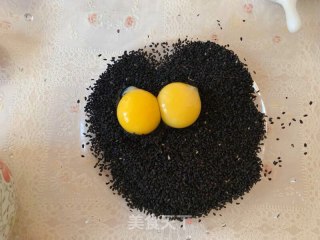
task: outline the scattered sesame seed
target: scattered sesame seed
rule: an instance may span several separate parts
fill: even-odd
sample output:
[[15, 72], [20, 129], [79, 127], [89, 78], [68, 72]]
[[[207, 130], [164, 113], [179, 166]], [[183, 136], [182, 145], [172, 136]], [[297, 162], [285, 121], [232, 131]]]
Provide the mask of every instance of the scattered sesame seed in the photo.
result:
[[310, 100], [309, 105], [312, 105], [314, 103], [311, 101]]
[[275, 139], [278, 141], [281, 139], [277, 138]]
[[99, 54], [98, 57], [101, 57], [102, 55], [103, 54]]
[[304, 152], [304, 155], [307, 155], [307, 152]]
[[292, 144], [291, 145], [294, 149], [294, 144]]
[[240, 41], [244, 40], [242, 39], [244, 38], [240, 37]]
[[86, 156], [82, 155], [80, 156], [84, 158]]
[[294, 118], [291, 119], [294, 121], [296, 121], [296, 119]]
[[307, 143], [304, 143], [304, 147], [307, 147]]
[[278, 115], [277, 119], [281, 119]]
[[307, 117], [308, 115], [309, 114], [304, 114], [303, 117]]
[[247, 21], [243, 19], [242, 21], [245, 22]]
[[301, 120], [298, 121], [302, 124], [303, 124], [303, 121]]
[[120, 29], [117, 29], [117, 33], [120, 33]]

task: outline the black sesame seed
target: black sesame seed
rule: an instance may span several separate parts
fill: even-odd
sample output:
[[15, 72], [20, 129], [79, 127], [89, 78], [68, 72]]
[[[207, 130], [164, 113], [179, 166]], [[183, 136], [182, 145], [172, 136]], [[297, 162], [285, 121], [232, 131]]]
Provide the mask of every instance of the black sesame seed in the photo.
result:
[[120, 33], [120, 29], [117, 29], [117, 33]]
[[289, 122], [288, 126], [291, 126], [291, 122]]
[[277, 161], [273, 161], [273, 165], [275, 165], [275, 166], [279, 163]]
[[197, 14], [198, 17], [200, 14]]
[[304, 143], [304, 147], [307, 147], [307, 143]]
[[294, 118], [291, 119], [294, 121], [296, 121], [296, 119]]
[[84, 148], [84, 144], [82, 144], [82, 148]]
[[276, 158], [279, 159], [281, 159], [281, 157]]
[[[90, 139], [86, 144], [91, 144], [91, 152], [97, 159], [96, 167], [103, 171], [110, 170], [112, 174], [111, 190], [121, 195], [127, 202], [129, 208], [135, 208], [148, 214], [163, 215], [178, 215], [185, 211], [193, 217], [207, 215], [211, 210], [218, 211], [231, 201], [240, 197], [251, 189], [261, 179], [262, 161], [257, 155], [261, 141], [265, 138], [264, 117], [252, 103], [254, 91], [252, 87], [253, 81], [246, 67], [233, 52], [215, 43], [184, 40], [170, 45], [164, 43], [158, 45], [159, 49], [155, 49], [157, 43], [150, 44], [150, 48], [155, 48], [154, 53], [147, 48], [128, 52], [116, 59], [112, 58], [112, 62], [89, 89], [93, 90], [88, 98], [85, 108], [88, 126], [86, 137]], [[196, 86], [201, 93], [203, 104], [203, 113], [193, 125], [181, 131], [167, 127], [161, 123], [157, 129], [149, 135], [139, 136], [126, 133], [118, 123], [115, 112], [120, 93], [128, 86], [135, 86], [157, 94], [164, 85], [178, 80]], [[216, 181], [221, 181], [222, 172], [226, 185]], [[236, 154], [240, 163], [234, 161]], [[230, 134], [229, 129], [233, 129], [234, 134]], [[167, 51], [168, 46], [174, 50]], [[157, 61], [159, 53], [162, 58]], [[244, 138], [246, 143], [240, 144]], [[235, 172], [236, 176], [229, 180]], [[194, 153], [197, 148], [198, 154]]]
[[307, 155], [307, 152], [304, 152], [304, 155]]
[[294, 144], [292, 144], [291, 145], [294, 149]]
[[277, 119], [281, 119], [278, 115]]
[[201, 222], [201, 219], [199, 219], [198, 222]]
[[303, 124], [303, 121], [301, 120], [298, 121], [302, 124]]
[[236, 205], [237, 205], [241, 204], [237, 202]]
[[242, 21], [244, 22], [247, 21], [243, 19]]
[[304, 114], [303, 117], [307, 117], [308, 115], [309, 114]]
[[240, 37], [240, 41], [244, 40], [242, 39], [244, 38]]
[[275, 139], [278, 141], [281, 139], [277, 138]]
[[285, 126], [283, 126], [282, 129], [285, 129]]
[[81, 155], [81, 157], [86, 157], [83, 155]]
[[253, 71], [254, 74], [256, 74], [256, 71]]
[[284, 97], [287, 99], [288, 99], [288, 97]]
[[98, 57], [101, 57], [102, 55], [103, 54], [99, 54]]
[[269, 171], [268, 174], [270, 175], [272, 172], [273, 171]]
[[312, 105], [314, 103], [311, 101], [310, 100], [309, 105]]
[[77, 103], [80, 103], [80, 100], [77, 100]]
[[282, 112], [283, 116], [286, 112]]
[[271, 179], [273, 178], [268, 178], [269, 181], [273, 180]]

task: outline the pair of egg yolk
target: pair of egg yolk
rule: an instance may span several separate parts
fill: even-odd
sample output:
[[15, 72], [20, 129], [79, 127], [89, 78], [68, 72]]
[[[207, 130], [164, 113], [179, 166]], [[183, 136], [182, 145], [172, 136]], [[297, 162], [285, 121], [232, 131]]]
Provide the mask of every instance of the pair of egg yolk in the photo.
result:
[[201, 102], [198, 90], [197, 88], [187, 84], [179, 82], [174, 82], [163, 87], [159, 93], [157, 99], [154, 95], [147, 91], [133, 87], [129, 87], [124, 93], [117, 107], [117, 117], [120, 124], [127, 132], [140, 135], [150, 133], [156, 129], [162, 119], [168, 126], [175, 128], [184, 128], [190, 126], [196, 121], [200, 114], [201, 108]]

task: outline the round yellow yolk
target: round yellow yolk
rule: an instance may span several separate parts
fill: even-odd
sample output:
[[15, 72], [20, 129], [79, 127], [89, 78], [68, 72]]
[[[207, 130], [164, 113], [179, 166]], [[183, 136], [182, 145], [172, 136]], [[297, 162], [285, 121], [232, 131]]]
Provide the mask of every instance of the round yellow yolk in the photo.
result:
[[140, 135], [149, 133], [156, 129], [159, 124], [161, 119], [160, 112], [157, 100], [155, 96], [148, 92], [144, 90], [130, 87], [125, 93], [119, 102], [117, 108], [117, 117], [120, 124], [127, 132]]
[[200, 114], [201, 108], [201, 102], [198, 90], [197, 88], [187, 84], [179, 82], [167, 84], [160, 92], [158, 98], [162, 120], [168, 125], [175, 128], [183, 128], [187, 127], [191, 125], [196, 121]]

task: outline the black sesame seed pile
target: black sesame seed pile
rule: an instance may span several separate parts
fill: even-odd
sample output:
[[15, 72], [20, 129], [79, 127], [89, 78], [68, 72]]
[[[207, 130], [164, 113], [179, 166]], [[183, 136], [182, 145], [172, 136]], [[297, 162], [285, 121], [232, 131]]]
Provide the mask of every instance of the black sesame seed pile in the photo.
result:
[[[262, 165], [261, 159], [257, 155], [260, 151], [260, 143], [265, 137], [265, 125], [264, 114], [258, 111], [254, 103], [255, 97], [252, 79], [248, 70], [234, 52], [212, 42], [180, 40], [172, 45], [166, 43], [153, 43], [143, 49], [127, 52], [117, 58], [112, 58], [106, 70], [93, 85], [88, 88], [92, 90], [85, 107], [87, 130], [86, 136], [91, 144], [91, 150], [98, 161], [95, 166], [100, 169], [100, 175], [107, 174], [107, 185], [125, 199], [128, 206], [156, 216], [165, 215], [190, 215], [194, 217], [206, 216], [211, 210], [219, 210], [248, 192], [261, 179]], [[198, 88], [201, 97], [202, 107], [200, 118], [191, 126], [184, 129], [171, 128], [162, 123], [153, 133], [143, 136], [139, 136], [126, 133], [117, 122], [116, 108], [122, 92], [128, 87], [133, 86], [149, 91], [157, 96], [162, 87], [176, 81], [188, 83]]]

